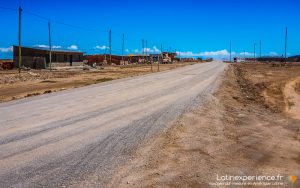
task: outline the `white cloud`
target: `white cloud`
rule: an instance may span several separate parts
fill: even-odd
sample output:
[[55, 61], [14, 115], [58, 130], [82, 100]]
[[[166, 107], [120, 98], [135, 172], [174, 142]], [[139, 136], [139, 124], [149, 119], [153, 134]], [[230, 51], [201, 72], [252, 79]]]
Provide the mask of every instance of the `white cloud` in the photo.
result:
[[36, 47], [43, 48], [49, 48], [49, 46], [47, 45], [42, 44], [33, 45]]
[[207, 56], [205, 57], [214, 56], [228, 56], [231, 54], [225, 49], [223, 50], [217, 51], [203, 52], [200, 53], [200, 56]]
[[13, 51], [13, 47], [8, 47], [6, 48], [0, 48], [0, 52], [5, 53], [12, 52]]
[[102, 46], [97, 45], [97, 46], [94, 47], [94, 49], [100, 50], [104, 50], [109, 49], [109, 47], [104, 45]]
[[[238, 54], [240, 55], [238, 56], [242, 57], [246, 56], [247, 57], [254, 57], [254, 53], [252, 52], [242, 52]], [[267, 53], [261, 55], [263, 56], [279, 56], [279, 54], [275, 52], [271, 52]], [[256, 57], [259, 57], [259, 53], [256, 53]]]
[[[33, 46], [37, 47], [44, 48], [49, 48], [49, 45], [39, 44]], [[55, 45], [51, 47], [54, 49], [59, 49], [63, 47], [61, 46], [57, 46]]]
[[269, 56], [278, 56], [279, 54], [275, 52], [271, 52], [270, 51]]
[[[175, 52], [178, 54], [180, 53], [180, 56], [185, 57], [197, 57], [201, 56], [206, 57], [222, 57], [229, 56], [230, 54], [225, 48], [224, 50], [214, 51], [209, 51], [197, 53], [194, 53], [190, 51], [184, 52]], [[235, 55], [235, 52], [233, 52], [232, 55]]]
[[144, 52], [147, 53], [145, 52], [150, 53], [160, 53], [161, 51], [155, 46], [151, 47], [153, 48], [146, 48], [139, 50], [140, 49], [131, 50], [135, 53], [140, 53]]
[[254, 55], [254, 53], [246, 52], [242, 52], [238, 54], [242, 57], [246, 56], [247, 57], [253, 57]]
[[151, 53], [157, 53], [161, 51], [155, 46], [151, 47], [153, 48], [144, 48], [144, 52]]
[[61, 46], [52, 46], [52, 48], [57, 49], [59, 49], [63, 47]]
[[78, 46], [76, 45], [72, 45], [70, 46], [66, 49], [73, 50], [78, 50]]
[[125, 52], [129, 52], [129, 49], [126, 49]]

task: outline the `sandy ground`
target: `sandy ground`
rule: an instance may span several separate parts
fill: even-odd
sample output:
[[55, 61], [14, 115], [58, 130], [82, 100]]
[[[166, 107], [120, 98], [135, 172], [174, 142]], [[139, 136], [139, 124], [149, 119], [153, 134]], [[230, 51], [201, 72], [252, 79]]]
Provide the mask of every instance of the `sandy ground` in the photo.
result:
[[[82, 67], [56, 70], [51, 71], [45, 70], [36, 70], [22, 71], [21, 75], [19, 75], [17, 70], [9, 71], [0, 71], [0, 102], [4, 102], [17, 99], [39, 95], [47, 93], [55, 92], [68, 89], [80, 87], [88, 85], [95, 84], [112, 80], [119, 79], [147, 74], [158, 71], [157, 64], [154, 64], [151, 72], [151, 65], [139, 65], [117, 66], [112, 66], [100, 67], [97, 69], [83, 70]], [[173, 69], [193, 64], [194, 63], [177, 63], [173, 64], [166, 64], [160, 65], [160, 71], [164, 71]]]
[[[230, 175], [282, 175], [283, 179], [281, 187], [292, 187], [290, 178], [293, 174], [300, 178], [300, 139], [299, 86], [300, 66], [281, 67], [272, 65], [255, 64], [231, 65], [224, 76], [223, 82], [219, 90], [208, 98], [204, 104], [200, 103], [190, 111], [182, 115], [180, 119], [172, 125], [170, 129], [156, 138], [147, 142], [136, 151], [134, 159], [125, 165], [120, 167], [108, 187], [218, 187], [213, 184], [217, 182], [217, 176]], [[299, 181], [295, 187], [300, 186]], [[266, 187], [278, 187], [273, 185]], [[231, 185], [226, 187], [235, 187]]]
[[144, 75], [132, 78], [127, 78], [49, 94], [2, 103], [0, 105], [0, 187], [98, 187], [106, 187], [113, 175], [119, 167], [131, 160], [132, 155], [138, 146], [146, 140], [154, 138], [159, 134], [166, 131], [176, 119], [195, 104], [206, 101], [206, 96], [211, 94], [218, 85], [220, 77], [228, 65], [221, 62], [212, 62], [182, 67], [174, 70]]

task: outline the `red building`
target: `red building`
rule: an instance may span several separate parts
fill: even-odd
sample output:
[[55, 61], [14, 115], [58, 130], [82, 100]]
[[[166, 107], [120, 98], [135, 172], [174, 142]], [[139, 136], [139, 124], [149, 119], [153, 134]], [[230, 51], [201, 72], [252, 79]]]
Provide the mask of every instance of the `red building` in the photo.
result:
[[[103, 65], [110, 64], [121, 65], [122, 63], [122, 56], [116, 55], [111, 55], [111, 56], [108, 54], [101, 54], [97, 55], [91, 55], [85, 56], [85, 58], [88, 62], [89, 65], [91, 65], [95, 63], [98, 65]], [[126, 62], [128, 62], [130, 58], [128, 56], [124, 56], [123, 59]]]

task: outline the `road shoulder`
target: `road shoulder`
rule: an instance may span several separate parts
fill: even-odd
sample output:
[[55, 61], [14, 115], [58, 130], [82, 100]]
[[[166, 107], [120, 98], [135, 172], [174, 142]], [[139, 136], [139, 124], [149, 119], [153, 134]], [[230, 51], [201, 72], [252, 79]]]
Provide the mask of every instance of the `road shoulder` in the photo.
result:
[[118, 186], [125, 187], [206, 187], [212, 182], [216, 181], [216, 174], [250, 175], [261, 174], [276, 175], [279, 173], [287, 176], [291, 174], [299, 173], [300, 165], [299, 157], [300, 152], [294, 148], [300, 148], [299, 125], [299, 120], [293, 119], [280, 112], [276, 113], [268, 104], [262, 95], [260, 85], [254, 84], [249, 81], [244, 69], [242, 70], [235, 66], [230, 66], [224, 77], [224, 81], [218, 91], [209, 97], [205, 103], [184, 114], [167, 132], [162, 134], [153, 140], [149, 141], [137, 150], [134, 158], [125, 165], [119, 168], [118, 172], [111, 181], [110, 187], [114, 187]]

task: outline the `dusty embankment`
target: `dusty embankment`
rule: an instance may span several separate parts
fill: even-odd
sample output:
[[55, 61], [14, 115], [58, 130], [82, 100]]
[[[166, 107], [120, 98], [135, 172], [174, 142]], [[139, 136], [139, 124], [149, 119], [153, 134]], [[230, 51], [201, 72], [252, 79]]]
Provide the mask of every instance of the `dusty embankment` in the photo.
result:
[[[4, 102], [12, 100], [44, 94], [50, 93], [63, 90], [85, 86], [122, 78], [131, 77], [147, 74], [159, 71], [156, 63], [152, 68], [151, 72], [151, 65], [139, 65], [117, 66], [111, 66], [99, 67], [98, 69], [94, 69], [89, 67], [79, 67], [60, 69], [51, 71], [47, 70], [33, 70], [23, 71], [19, 75], [17, 70], [7, 71], [0, 71], [0, 102]], [[164, 64], [160, 65], [160, 71], [164, 71], [173, 69], [181, 67], [188, 65], [195, 64], [193, 63], [176, 63], [172, 64]]]
[[280, 174], [284, 176], [284, 186], [290, 186], [289, 175], [296, 175], [300, 178], [300, 121], [296, 118], [300, 116], [297, 110], [299, 102], [299, 86], [300, 66], [284, 67], [256, 64], [231, 65], [224, 76], [224, 80], [220, 88], [215, 94], [210, 96], [206, 103], [202, 104], [185, 114], [165, 133], [152, 140], [136, 151], [135, 158], [126, 165], [121, 167], [111, 182], [110, 187], [207, 187], [216, 181], [217, 174], [222, 175], [228, 174], [235, 175], [275, 175]]

